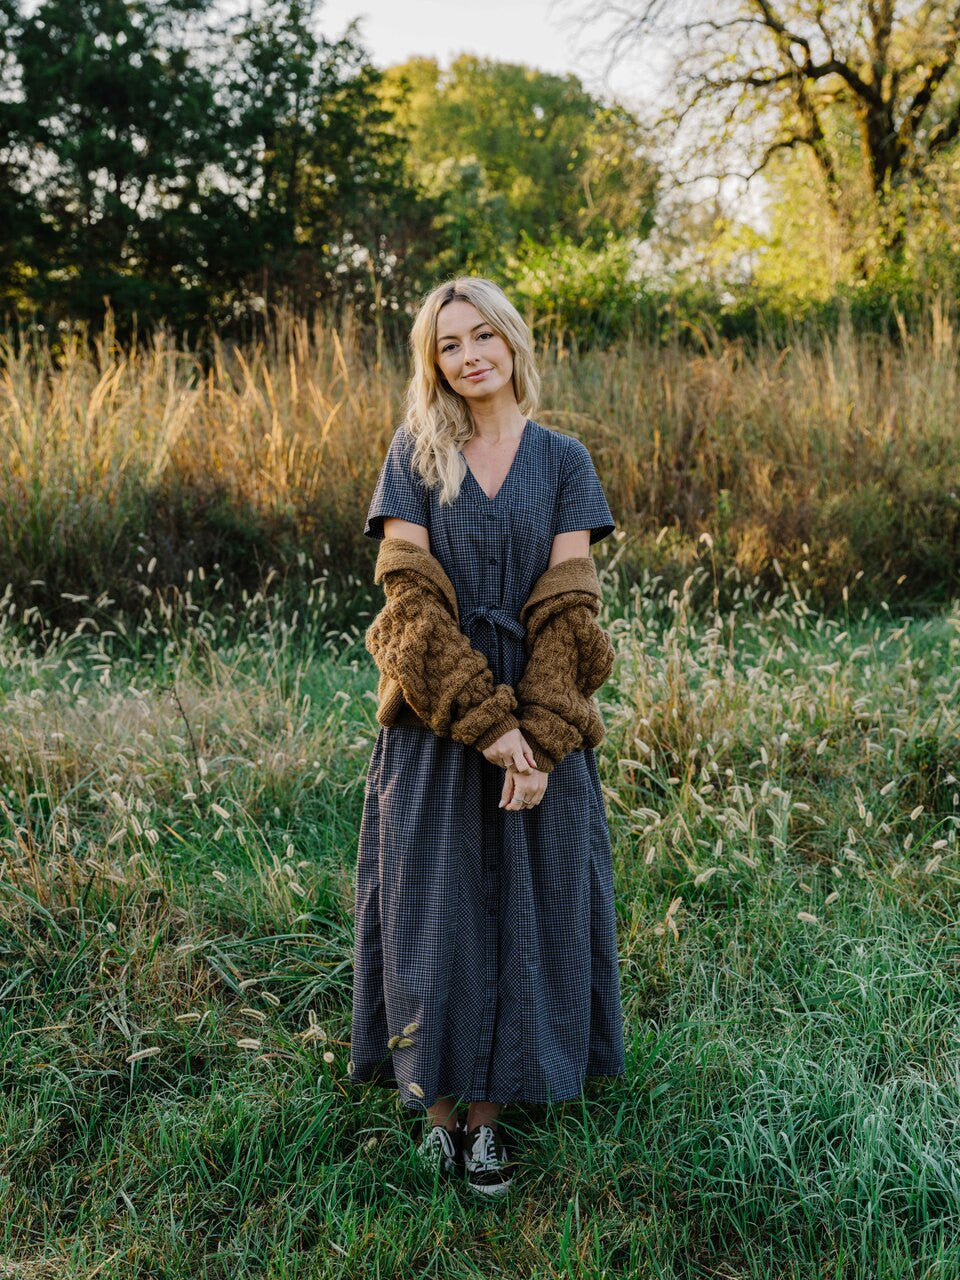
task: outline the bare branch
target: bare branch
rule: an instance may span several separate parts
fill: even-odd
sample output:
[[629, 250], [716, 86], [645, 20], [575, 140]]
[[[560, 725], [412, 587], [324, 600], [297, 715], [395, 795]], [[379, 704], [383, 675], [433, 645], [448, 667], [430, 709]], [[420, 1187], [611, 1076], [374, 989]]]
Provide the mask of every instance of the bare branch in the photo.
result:
[[948, 117], [939, 123], [929, 132], [927, 143], [927, 155], [933, 155], [945, 149], [960, 135], [960, 102], [958, 102]]
[[763, 15], [764, 25], [777, 34], [787, 56], [794, 60], [789, 46], [795, 44], [804, 49], [808, 60], [812, 55], [811, 47], [807, 39], [788, 30], [784, 21], [776, 14], [768, 0], [752, 0]]
[[763, 171], [776, 153], [785, 150], [790, 150], [802, 145], [812, 145], [812, 140], [809, 136], [801, 135], [797, 135], [775, 141], [766, 147], [760, 160], [754, 168], [747, 174], [734, 173], [730, 176], [742, 177], [747, 183]]
[[[668, 55], [669, 78], [647, 111], [663, 124], [654, 134], [654, 144], [663, 146], [665, 173], [676, 167], [694, 184], [715, 171], [750, 183], [779, 153], [809, 147], [835, 212], [855, 231], [861, 219], [864, 193], [868, 188], [881, 211], [897, 187], [921, 177], [928, 163], [960, 138], [960, 103], [947, 90], [960, 66], [960, 0], [709, 0], [584, 0], [596, 22], [616, 29], [607, 47], [613, 63], [632, 46], [656, 43], [656, 53]], [[857, 129], [852, 141], [837, 131], [847, 128], [852, 114]]]
[[930, 103], [937, 89], [946, 75], [955, 65], [958, 46], [958, 24], [960, 24], [960, 3], [953, 14], [951, 33], [944, 46], [944, 57], [932, 67], [908, 106], [900, 126], [899, 135], [901, 142], [912, 144], [915, 139], [917, 130]]

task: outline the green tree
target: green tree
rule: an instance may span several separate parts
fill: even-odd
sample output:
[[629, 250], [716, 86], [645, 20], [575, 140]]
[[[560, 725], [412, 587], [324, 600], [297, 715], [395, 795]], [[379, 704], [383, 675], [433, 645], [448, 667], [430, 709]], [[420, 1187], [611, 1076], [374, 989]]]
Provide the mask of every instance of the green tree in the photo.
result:
[[18, 125], [20, 114], [15, 105], [19, 81], [19, 66], [16, 55], [16, 45], [20, 31], [20, 14], [17, 0], [0, 0], [0, 225], [5, 229], [0, 241], [0, 310], [13, 314], [25, 304], [29, 285], [29, 272], [26, 261], [29, 244], [39, 230], [39, 212], [28, 188], [28, 152], [19, 144]]
[[436, 207], [407, 182], [402, 131], [391, 126], [378, 91], [380, 77], [352, 36], [329, 43], [317, 31], [320, 0], [260, 0], [240, 13], [222, 13], [208, 0], [43, 0], [28, 19], [14, 0], [0, 0], [0, 57], [9, 73], [0, 102], [0, 209], [8, 232], [0, 256], [0, 297], [10, 305], [35, 306], [51, 321], [71, 316], [97, 324], [108, 296], [122, 334], [135, 311], [143, 323], [162, 318], [194, 332], [208, 319], [218, 323], [259, 310], [283, 296], [298, 306], [344, 296], [394, 307], [423, 286], [423, 263], [432, 251], [430, 228]]
[[726, 0], [665, 5], [659, 0], [632, 0], [612, 13], [599, 1], [584, 20], [606, 23], [611, 50], [621, 57], [629, 48], [655, 47], [668, 55], [667, 94], [653, 105], [649, 124], [655, 135], [669, 136], [681, 157], [680, 173], [722, 179], [735, 175], [749, 180], [786, 153], [803, 151], [815, 166], [824, 208], [842, 226], [855, 253], [855, 273], [867, 279], [907, 250], [911, 205], [917, 193], [929, 193], [932, 176], [960, 139], [960, 4], [951, 0], [896, 5], [893, 0]]
[[381, 305], [395, 305], [422, 286], [423, 261], [429, 252], [429, 229], [433, 208], [407, 180], [404, 134], [395, 127], [379, 93], [380, 75], [351, 35], [330, 43], [318, 33], [319, 0], [269, 0], [248, 16], [234, 38], [234, 52], [225, 86], [233, 123], [223, 134], [230, 159], [231, 185], [244, 216], [233, 227], [244, 243], [229, 244], [220, 255], [221, 268], [229, 273], [230, 262], [244, 262], [243, 289], [270, 302], [283, 293], [299, 308], [331, 296], [372, 300], [371, 286]]
[[30, 158], [26, 190], [19, 186], [19, 199], [37, 211], [28, 243], [21, 243], [32, 299], [47, 315], [99, 319], [105, 295], [120, 315], [177, 312], [180, 292], [195, 285], [191, 277], [192, 245], [180, 242], [176, 254], [162, 252], [169, 239], [168, 214], [205, 164], [219, 157], [211, 148], [212, 87], [183, 46], [182, 28], [205, 8], [204, 0], [143, 0], [136, 5], [119, 0], [44, 0], [29, 19], [17, 14], [11, 26], [19, 73], [19, 92], [3, 103], [3, 135], [11, 151]]
[[[458, 225], [466, 259], [471, 263], [511, 249], [523, 234], [543, 243], [559, 236], [597, 246], [610, 236], [644, 236], [651, 225], [656, 174], [645, 157], [637, 121], [621, 106], [604, 104], [586, 92], [576, 76], [547, 74], [528, 67], [462, 55], [443, 71], [434, 59], [417, 58], [386, 70], [384, 94], [398, 120], [409, 129], [412, 161], [419, 181], [442, 200], [441, 228]], [[498, 227], [497, 245], [490, 244], [489, 223]]]

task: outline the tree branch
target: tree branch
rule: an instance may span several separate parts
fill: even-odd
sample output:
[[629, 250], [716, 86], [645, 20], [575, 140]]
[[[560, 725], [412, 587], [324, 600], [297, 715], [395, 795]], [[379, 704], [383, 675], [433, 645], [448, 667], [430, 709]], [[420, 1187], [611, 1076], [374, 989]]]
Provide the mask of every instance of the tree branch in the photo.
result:
[[[831, 41], [831, 57], [822, 63], [815, 63], [809, 39], [789, 30], [784, 22], [774, 10], [768, 0], [752, 0], [765, 17], [765, 24], [777, 37], [777, 44], [785, 60], [808, 78], [817, 80], [833, 74], [840, 75], [859, 97], [872, 106], [880, 106], [883, 100], [875, 87], [867, 83], [847, 62], [833, 54]], [[801, 60], [795, 57], [791, 45], [798, 45], [805, 51], [805, 57]]]
[[944, 55], [941, 61], [931, 68], [926, 78], [909, 104], [898, 131], [898, 138], [905, 144], [914, 142], [917, 130], [936, 91], [943, 79], [955, 64], [958, 42], [958, 24], [960, 24], [960, 4], [953, 13], [951, 34], [944, 47]]
[[960, 133], [960, 102], [958, 102], [949, 116], [932, 128], [928, 137], [927, 146], [928, 156], [941, 151], [952, 143]]

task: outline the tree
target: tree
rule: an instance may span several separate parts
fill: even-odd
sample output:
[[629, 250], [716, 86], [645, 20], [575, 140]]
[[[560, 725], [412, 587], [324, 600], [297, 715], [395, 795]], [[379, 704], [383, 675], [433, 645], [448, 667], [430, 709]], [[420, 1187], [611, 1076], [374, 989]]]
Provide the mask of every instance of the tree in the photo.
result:
[[[623, 106], [602, 103], [587, 93], [575, 75], [555, 76], [525, 66], [462, 55], [443, 71], [434, 59], [417, 58], [386, 70], [384, 92], [396, 117], [409, 130], [412, 159], [417, 179], [441, 198], [445, 211], [440, 225], [458, 225], [463, 240], [465, 225], [472, 226], [478, 243], [470, 247], [479, 259], [510, 248], [523, 233], [542, 243], [558, 236], [599, 245], [610, 235], [642, 236], [650, 227], [656, 173], [645, 156], [639, 124]], [[492, 220], [503, 229], [498, 248], [490, 244], [483, 224]]]
[[[911, 0], [896, 7], [894, 0], [711, 0], [628, 0], [607, 35], [607, 48], [614, 59], [645, 42], [664, 41], [670, 50], [671, 103], [654, 119], [655, 130], [682, 131], [681, 166], [684, 173], [750, 179], [765, 170], [774, 155], [803, 148], [814, 159], [830, 209], [851, 230], [867, 201], [878, 233], [875, 245], [861, 237], [860, 269], [867, 275], [888, 255], [898, 255], [905, 246], [905, 204], [960, 135], [960, 73], [957, 68], [960, 15], [958, 0]], [[609, 20], [609, 6], [597, 6], [587, 21]]]
[[224, 137], [230, 158], [230, 184], [246, 214], [246, 243], [241, 255], [247, 291], [272, 301], [282, 292], [299, 308], [323, 298], [353, 296], [370, 300], [372, 275], [394, 305], [422, 284], [420, 275], [431, 211], [406, 179], [403, 133], [395, 128], [379, 94], [380, 75], [350, 34], [332, 43], [318, 33], [319, 0], [267, 0], [247, 15], [234, 40], [234, 55], [224, 90], [233, 110]]
[[0, 137], [0, 224], [5, 229], [0, 241], [0, 311], [15, 312], [25, 303], [29, 286], [29, 272], [26, 261], [29, 244], [39, 228], [39, 211], [29, 191], [28, 174], [29, 155], [18, 144], [16, 120], [20, 116], [14, 104], [18, 88], [19, 68], [16, 56], [16, 44], [20, 31], [21, 18], [17, 0], [0, 0]]
[[134, 311], [143, 324], [163, 318], [194, 333], [207, 321], [224, 322], [284, 298], [298, 306], [348, 297], [394, 306], [424, 285], [418, 271], [431, 250], [429, 229], [434, 207], [407, 184], [401, 133], [391, 128], [379, 94], [379, 75], [352, 36], [328, 42], [317, 31], [318, 0], [255, 0], [243, 10], [206, 0], [42, 0], [27, 19], [17, 0], [0, 0], [0, 64], [6, 73], [0, 97], [0, 208], [7, 234], [0, 249], [0, 299], [17, 308], [36, 305], [50, 322], [69, 317], [99, 323], [108, 296], [122, 334], [130, 328]]
[[181, 38], [184, 26], [205, 7], [205, 0], [145, 0], [135, 5], [119, 0], [44, 0], [28, 19], [18, 13], [11, 27], [11, 44], [19, 69], [19, 90], [0, 105], [3, 139], [18, 168], [12, 185], [21, 208], [32, 210], [30, 235], [21, 241], [33, 301], [49, 314], [99, 319], [106, 294], [119, 314], [173, 310], [191, 254], [190, 244], [179, 245], [178, 260], [159, 270], [157, 248], [168, 237], [164, 224], [170, 206], [211, 158], [209, 121], [214, 100], [209, 82], [193, 65]]

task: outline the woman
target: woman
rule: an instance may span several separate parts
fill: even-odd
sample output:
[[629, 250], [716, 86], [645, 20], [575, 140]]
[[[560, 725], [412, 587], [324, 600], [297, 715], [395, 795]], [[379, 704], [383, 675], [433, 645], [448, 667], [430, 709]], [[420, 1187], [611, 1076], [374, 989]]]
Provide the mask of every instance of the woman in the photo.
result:
[[367, 777], [358, 853], [351, 1079], [398, 1086], [405, 1108], [427, 1112], [419, 1155], [448, 1172], [462, 1164], [470, 1188], [490, 1197], [507, 1191], [513, 1173], [497, 1117], [507, 1102], [549, 1103], [581, 1095], [586, 1075], [622, 1076], [624, 1063], [609, 836], [594, 753], [602, 728], [591, 693], [609, 674], [613, 647], [593, 621], [600, 595], [589, 547], [615, 528], [589, 454], [581, 442], [532, 421], [539, 385], [526, 325], [500, 289], [487, 279], [461, 278], [433, 289], [421, 306], [410, 335], [415, 367], [408, 391], [406, 420], [393, 437], [367, 515], [365, 535], [382, 539], [375, 580], [383, 581], [388, 603], [366, 635], [380, 671], [379, 731]]

